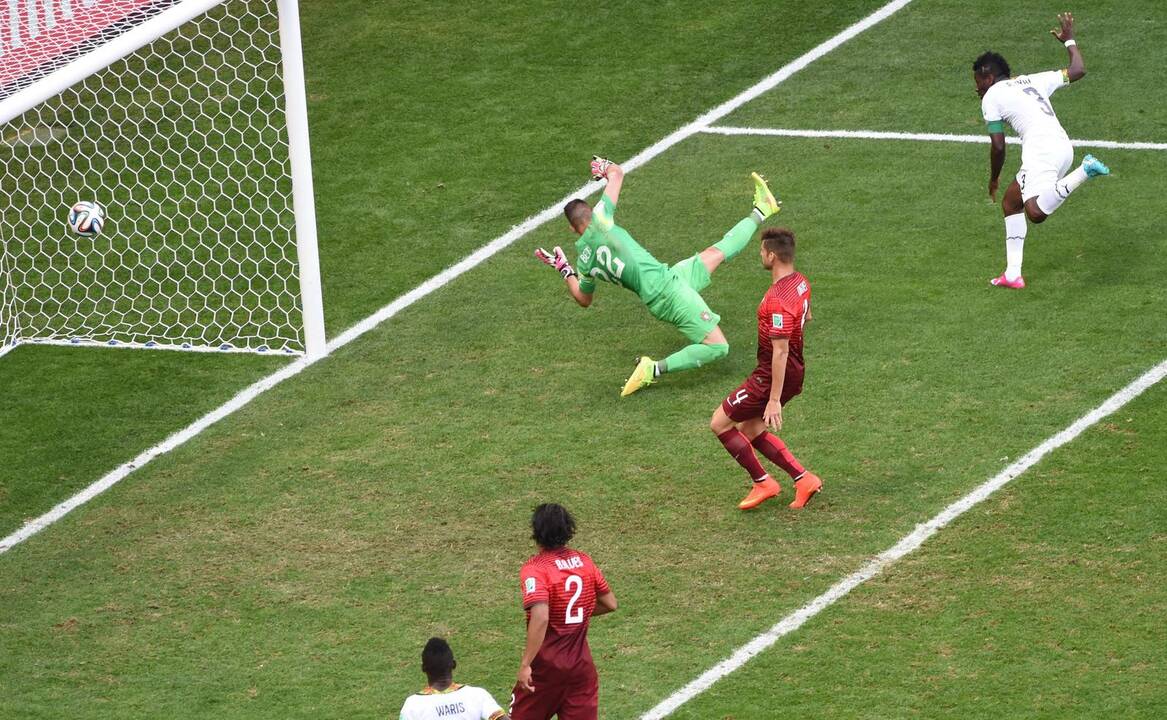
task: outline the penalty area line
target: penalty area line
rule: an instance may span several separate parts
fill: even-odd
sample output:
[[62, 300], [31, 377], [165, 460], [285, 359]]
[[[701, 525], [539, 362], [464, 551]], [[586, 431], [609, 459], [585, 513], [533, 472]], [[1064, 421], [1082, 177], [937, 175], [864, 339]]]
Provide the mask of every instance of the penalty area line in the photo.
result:
[[[887, 140], [945, 142], [983, 144], [987, 144], [991, 141], [988, 135], [896, 132], [857, 130], [825, 130], [718, 126], [705, 128], [700, 132], [727, 136], [759, 136]], [[1127, 142], [1104, 140], [1070, 139], [1071, 144], [1076, 147], [1134, 150], [1144, 150], [1167, 151], [1167, 143], [1139, 142]], [[1021, 144], [1018, 137], [1006, 137], [1007, 144], [1016, 145]]]
[[812, 618], [845, 596], [852, 590], [874, 577], [890, 565], [919, 548], [923, 543], [954, 520], [1035, 465], [1052, 452], [1075, 439], [1087, 429], [1118, 410], [1167, 376], [1167, 360], [1164, 360], [1061, 431], [1047, 439], [996, 475], [944, 509], [856, 571], [837, 582], [825, 592], [783, 618], [773, 626], [736, 650], [728, 657], [671, 695], [642, 716], [640, 720], [660, 720], [708, 689], [719, 680], [740, 668], [753, 658], [772, 646], [782, 637], [795, 631]]
[[[405, 309], [469, 271], [560, 214], [560, 207], [575, 197], [587, 197], [604, 186], [598, 182], [589, 182], [508, 231], [357, 323], [328, 342], [324, 353], [314, 358], [302, 357], [245, 388], [227, 402], [112, 471], [44, 514], [25, 523], [21, 528], [0, 540], [1, 555], [112, 487], [134, 471], [182, 445], [215, 423], [245, 406], [262, 393], [294, 376], [380, 325]], [[709, 125], [777, 86], [802, 69], [908, 5], [912, 0], [893, 0], [810, 50], [750, 87], [658, 141], [621, 164], [629, 172], [647, 163], [673, 146], [702, 131]]]

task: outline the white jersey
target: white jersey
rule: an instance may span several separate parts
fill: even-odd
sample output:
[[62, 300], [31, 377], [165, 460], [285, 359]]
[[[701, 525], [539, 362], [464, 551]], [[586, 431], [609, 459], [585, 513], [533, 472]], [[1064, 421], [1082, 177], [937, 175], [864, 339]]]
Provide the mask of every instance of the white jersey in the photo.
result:
[[1021, 140], [1024, 155], [1029, 148], [1037, 149], [1066, 144], [1069, 140], [1054, 111], [1049, 99], [1054, 92], [1068, 83], [1068, 79], [1064, 71], [1050, 71], [999, 81], [992, 85], [982, 98], [982, 113], [991, 133], [1004, 131], [1001, 122], [1007, 122]]
[[400, 720], [496, 720], [505, 714], [489, 693], [485, 690], [474, 686], [454, 684], [441, 692], [428, 687], [421, 692], [408, 697], [401, 709]]

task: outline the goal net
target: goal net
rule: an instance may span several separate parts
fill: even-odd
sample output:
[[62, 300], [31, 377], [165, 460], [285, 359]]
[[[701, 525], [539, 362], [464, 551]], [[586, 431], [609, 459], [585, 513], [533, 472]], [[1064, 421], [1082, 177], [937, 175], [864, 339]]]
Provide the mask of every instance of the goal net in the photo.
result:
[[[21, 343], [94, 344], [130, 347], [318, 354], [323, 351], [323, 328], [296, 0], [7, 0], [0, 8], [0, 193], [5, 206], [0, 216], [0, 354]], [[66, 221], [70, 206], [84, 199], [102, 204], [107, 216], [101, 233], [91, 238], [74, 233]]]

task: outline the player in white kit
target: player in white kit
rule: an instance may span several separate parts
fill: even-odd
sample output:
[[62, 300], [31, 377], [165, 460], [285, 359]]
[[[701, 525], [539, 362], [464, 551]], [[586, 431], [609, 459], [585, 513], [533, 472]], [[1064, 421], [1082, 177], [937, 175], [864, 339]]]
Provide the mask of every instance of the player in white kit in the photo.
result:
[[1073, 148], [1048, 99], [1058, 89], [1085, 76], [1085, 66], [1073, 34], [1073, 14], [1064, 13], [1058, 16], [1059, 26], [1050, 33], [1067, 47], [1070, 63], [1066, 69], [1011, 78], [1008, 63], [998, 53], [986, 52], [973, 62], [973, 75], [978, 94], [982, 99], [982, 111], [991, 138], [989, 194], [995, 203], [999, 177], [1007, 154], [1003, 125], [1007, 122], [1020, 138], [1022, 146], [1022, 167], [1006, 191], [1001, 205], [1005, 218], [1007, 267], [1004, 273], [990, 281], [992, 285], [1017, 289], [1026, 287], [1020, 271], [1028, 220], [1040, 224], [1059, 207], [1072, 192], [1090, 177], [1109, 174], [1109, 168], [1088, 153], [1079, 167], [1067, 173], [1073, 162]]
[[422, 653], [422, 668], [428, 679], [426, 687], [420, 692], [409, 697], [401, 709], [400, 720], [508, 720], [508, 716], [485, 689], [453, 682], [453, 673], [456, 663], [451, 649], [445, 639], [434, 637], [427, 642]]

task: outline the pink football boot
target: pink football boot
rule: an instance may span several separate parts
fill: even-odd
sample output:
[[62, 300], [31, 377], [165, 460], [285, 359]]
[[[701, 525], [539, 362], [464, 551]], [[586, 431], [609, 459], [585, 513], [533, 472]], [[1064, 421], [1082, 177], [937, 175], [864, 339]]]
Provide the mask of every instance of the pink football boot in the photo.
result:
[[1003, 287], [1014, 289], [1024, 289], [1026, 285], [1023, 277], [1019, 276], [1014, 280], [1011, 281], [1007, 279], [1005, 274], [1003, 274], [998, 277], [994, 278], [989, 281], [992, 286]]

